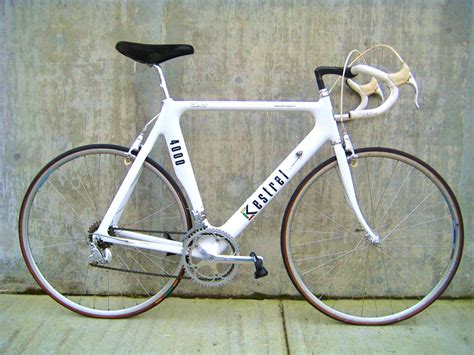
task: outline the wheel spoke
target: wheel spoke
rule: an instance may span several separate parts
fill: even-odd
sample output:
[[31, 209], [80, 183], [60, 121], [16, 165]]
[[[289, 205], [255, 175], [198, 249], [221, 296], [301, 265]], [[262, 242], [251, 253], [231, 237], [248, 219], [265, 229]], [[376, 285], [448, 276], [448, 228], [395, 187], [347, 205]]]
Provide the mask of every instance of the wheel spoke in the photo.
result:
[[[140, 280], [134, 272], [130, 273], [142, 289], [144, 290], [148, 297], [151, 297], [151, 295], [147, 289]], [[122, 264], [125, 268], [125, 269], [129, 271], [133, 271], [133, 270], [129, 265], [120, 255], [121, 254], [116, 254], [119, 258]]]
[[87, 189], [84, 184], [80, 175], [74, 167], [73, 166], [73, 171], [75, 175], [79, 180], [81, 186], [85, 193], [86, 198], [85, 199], [94, 210], [95, 212], [95, 216], [99, 221], [100, 217], [100, 216], [96, 206], [95, 205]]
[[[86, 155], [83, 156], [85, 167], [86, 165], [86, 169], [85, 169], [87, 173], [89, 181], [89, 185], [91, 188], [91, 192], [92, 190], [92, 186], [94, 186], [94, 184], [92, 182], [92, 178], [90, 172], [89, 166], [87, 162]], [[92, 201], [94, 208], [97, 212], [97, 218], [100, 219], [100, 214], [98, 211], [98, 206], [97, 201]], [[97, 195], [95, 193], [95, 195], [97, 199]]]
[[394, 314], [395, 313], [393, 307], [392, 295], [392, 291], [390, 287], [390, 283], [388, 278], [386, 265], [385, 260], [384, 253], [382, 248], [380, 248], [380, 253], [381, 253], [384, 271], [384, 275], [386, 286], [388, 292], [390, 305], [392, 314]]
[[371, 182], [369, 170], [369, 163], [367, 159], [368, 158], [365, 158], [365, 162], [368, 186], [369, 196], [370, 206], [371, 210], [372, 220], [374, 220], [375, 222], [374, 208], [372, 192]]
[[[332, 276], [331, 281], [327, 289], [331, 290], [337, 279], [336, 278], [346, 266], [349, 262], [350, 258], [348, 257], [343, 259], [341, 258], [337, 260], [335, 265], [332, 268], [327, 274]], [[345, 283], [350, 276], [348, 273], [347, 275], [343, 275], [343, 278], [342, 283]], [[360, 244], [364, 241], [360, 240], [362, 241], [359, 241], [355, 248], [355, 249], [359, 248]], [[341, 296], [345, 295], [342, 292], [340, 296]], [[363, 259], [359, 259], [359, 263], [360, 265], [360, 261]], [[341, 260], [343, 260], [342, 264], [340, 264]], [[321, 294], [321, 297], [323, 297], [323, 294]], [[337, 298], [340, 299], [341, 297]]]
[[[305, 245], [317, 243], [322, 243], [324, 242], [336, 240], [348, 238], [354, 238], [354, 235], [351, 235], [347, 236], [340, 236], [332, 238], [323, 239], [319, 240], [313, 240], [308, 242], [304, 242], [293, 244], [290, 246], [293, 247]], [[319, 232], [315, 232], [313, 233], [317, 233]], [[319, 233], [323, 233], [325, 232], [321, 232]], [[361, 239], [363, 238], [358, 238]]]
[[[452, 218], [452, 216], [450, 215], [445, 215], [445, 216], [437, 218], [436, 218], [426, 221], [413, 224], [400, 228], [393, 230], [389, 233], [392, 234], [395, 232], [402, 230], [410, 229], [414, 227], [419, 227], [417, 226], [423, 225], [437, 221], [444, 220], [442, 219]], [[383, 236], [386, 233], [382, 233]], [[386, 240], [386, 237], [385, 238]]]
[[54, 190], [61, 198], [72, 211], [76, 216], [78, 219], [80, 218], [79, 215], [69, 202], [66, 199], [62, 193], [60, 192], [59, 191], [50, 180], [47, 180], [48, 184], [53, 187]]
[[[368, 247], [366, 245], [365, 247], [359, 248], [355, 248], [351, 250], [344, 252], [343, 253], [343, 254], [326, 262], [316, 267], [309, 270], [302, 274], [303, 276], [321, 268], [324, 266], [334, 262], [346, 256], [355, 252], [364, 250]], [[308, 260], [310, 258], [308, 258], [304, 260]], [[338, 254], [342, 254], [340, 253], [335, 253]]]
[[382, 241], [386, 239], [402, 224], [421, 206], [436, 190], [434, 190], [426, 196], [413, 210], [400, 220], [397, 224], [390, 232], [386, 234], [382, 240]]
[[376, 214], [380, 205], [380, 204], [384, 197], [386, 192], [391, 185], [391, 182], [392, 184], [394, 174], [398, 166], [399, 162], [398, 160], [397, 160], [391, 172], [389, 179], [385, 185], [385, 187], [383, 191], [375, 208], [375, 212], [374, 213]]
[[318, 210], [311, 205], [309, 207], [315, 211], [316, 212], [323, 216], [331, 222], [342, 230], [343, 231], [339, 233], [344, 233], [356, 235], [357, 234], [348, 231], [342, 226], [338, 223], [336, 222], [329, 216], [323, 212], [319, 210]]
[[387, 214], [390, 210], [391, 209], [393, 204], [397, 199], [402, 189], [408, 180], [408, 179], [414, 170], [414, 169], [412, 166], [399, 188], [395, 195], [391, 201], [385, 212], [382, 216], [380, 220], [382, 222]]
[[[49, 212], [58, 216], [58, 217], [62, 217], [65, 220], [69, 220], [76, 221], [82, 224], [88, 224], [88, 221], [73, 217], [73, 216], [68, 215], [64, 215], [63, 213], [56, 211], [50, 209], [45, 207], [39, 206], [35, 204], [33, 207], [36, 208]], [[33, 220], [37, 220], [35, 219], [30, 219]]]
[[151, 218], [162, 212], [167, 209], [173, 206], [173, 204], [169, 204], [169, 205], [162, 208], [154, 212], [139, 220], [129, 223], [128, 226], [134, 226]]
[[61, 243], [46, 245], [35, 247], [31, 247], [31, 250], [35, 250], [49, 248], [60, 246], [73, 244], [81, 242], [84, 242], [84, 240], [79, 240], [79, 239], [74, 241]]

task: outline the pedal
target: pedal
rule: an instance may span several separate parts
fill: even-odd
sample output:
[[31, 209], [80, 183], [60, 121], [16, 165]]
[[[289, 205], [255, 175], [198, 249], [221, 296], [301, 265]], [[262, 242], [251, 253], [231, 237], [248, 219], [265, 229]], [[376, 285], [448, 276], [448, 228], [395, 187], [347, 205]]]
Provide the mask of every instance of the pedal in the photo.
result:
[[254, 257], [254, 262], [256, 270], [254, 276], [255, 274], [255, 279], [261, 278], [266, 276], [268, 275], [268, 271], [267, 270], [264, 266], [263, 263], [263, 259], [258, 257], [255, 253], [256, 252], [251, 252], [250, 255], [253, 259]]

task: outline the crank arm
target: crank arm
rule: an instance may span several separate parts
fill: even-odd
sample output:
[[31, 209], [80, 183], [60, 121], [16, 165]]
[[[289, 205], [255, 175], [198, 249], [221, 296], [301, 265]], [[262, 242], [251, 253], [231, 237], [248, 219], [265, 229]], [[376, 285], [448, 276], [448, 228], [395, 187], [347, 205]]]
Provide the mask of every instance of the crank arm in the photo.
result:
[[238, 264], [253, 263], [256, 269], [255, 276], [256, 279], [267, 276], [268, 272], [263, 265], [263, 257], [257, 256], [254, 252], [250, 252], [250, 256], [228, 256], [208, 254], [206, 255], [205, 259], [210, 262], [215, 262], [225, 264]]
[[254, 257], [252, 256], [233, 256], [215, 255], [209, 254], [203, 259], [212, 260], [219, 263], [228, 264], [240, 264], [251, 263], [255, 263], [257, 258], [260, 259], [263, 263], [263, 257], [259, 256]]

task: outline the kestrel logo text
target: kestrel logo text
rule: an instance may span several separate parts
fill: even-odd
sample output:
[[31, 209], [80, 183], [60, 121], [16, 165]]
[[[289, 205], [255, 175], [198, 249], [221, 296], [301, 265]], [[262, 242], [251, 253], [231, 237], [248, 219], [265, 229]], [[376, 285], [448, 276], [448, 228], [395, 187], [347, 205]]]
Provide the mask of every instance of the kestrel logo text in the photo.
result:
[[257, 214], [274, 196], [285, 183], [285, 182], [289, 180], [288, 176], [281, 170], [277, 171], [281, 174], [274, 176], [273, 180], [264, 187], [259, 192], [256, 197], [250, 204], [245, 205], [241, 212], [244, 217], [250, 221], [254, 218]]

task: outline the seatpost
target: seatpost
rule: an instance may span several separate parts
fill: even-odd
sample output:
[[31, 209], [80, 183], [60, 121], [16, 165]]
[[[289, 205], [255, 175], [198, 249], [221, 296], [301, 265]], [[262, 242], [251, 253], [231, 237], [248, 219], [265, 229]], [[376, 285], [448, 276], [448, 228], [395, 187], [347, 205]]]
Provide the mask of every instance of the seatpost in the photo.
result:
[[153, 66], [158, 73], [160, 77], [160, 86], [162, 90], [165, 97], [165, 99], [169, 99], [170, 97], [167, 87], [165, 78], [162, 70], [160, 66], [155, 64], [153, 64]]

